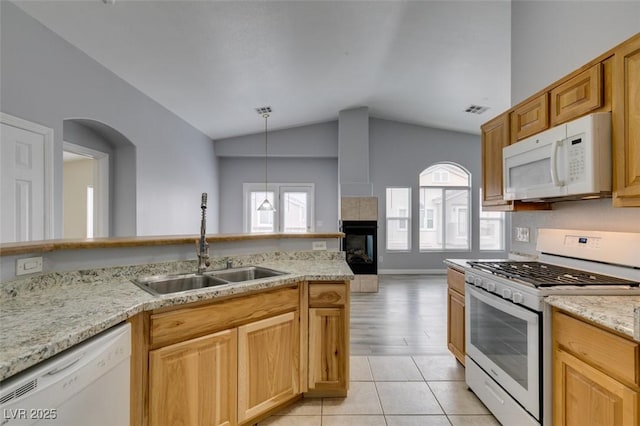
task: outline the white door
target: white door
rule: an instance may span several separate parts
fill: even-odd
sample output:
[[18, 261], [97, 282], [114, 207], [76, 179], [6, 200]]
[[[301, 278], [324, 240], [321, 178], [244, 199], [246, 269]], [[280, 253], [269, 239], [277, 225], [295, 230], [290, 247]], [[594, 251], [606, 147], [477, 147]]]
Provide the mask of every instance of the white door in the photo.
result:
[[14, 126], [6, 123], [4, 114], [1, 126], [1, 160], [1, 195], [2, 205], [0, 209], [1, 235], [0, 242], [17, 242], [44, 239], [48, 237], [47, 221], [48, 217], [48, 209], [45, 184], [45, 169], [48, 134]]

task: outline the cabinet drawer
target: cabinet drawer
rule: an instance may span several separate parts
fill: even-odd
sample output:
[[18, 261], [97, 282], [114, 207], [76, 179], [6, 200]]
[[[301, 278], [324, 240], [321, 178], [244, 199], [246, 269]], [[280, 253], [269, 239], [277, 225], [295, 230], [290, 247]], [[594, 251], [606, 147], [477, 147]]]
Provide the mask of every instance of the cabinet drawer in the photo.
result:
[[452, 268], [448, 268], [447, 273], [447, 281], [449, 288], [454, 290], [463, 295], [465, 294], [465, 288], [464, 273], [458, 271]]
[[553, 318], [553, 330], [554, 340], [562, 347], [588, 363], [606, 372], [616, 378], [640, 386], [639, 363], [639, 345], [631, 341], [618, 336], [569, 316], [561, 312], [554, 311]]
[[151, 337], [151, 347], [158, 347], [211, 333], [216, 331], [233, 327], [252, 321], [275, 315], [281, 313], [298, 309], [299, 301], [299, 289], [295, 288], [286, 288], [237, 298], [197, 307], [180, 309], [151, 315], [150, 323]]
[[328, 284], [309, 284], [309, 307], [335, 307], [344, 306], [347, 300], [347, 290], [344, 283], [332, 283]]
[[603, 88], [602, 65], [599, 63], [590, 68], [562, 84], [551, 90], [551, 108], [550, 115], [551, 127], [581, 116], [600, 107], [603, 101]]
[[545, 130], [549, 127], [548, 100], [548, 93], [545, 93], [516, 108], [510, 115], [511, 137], [511, 143], [512, 143]]

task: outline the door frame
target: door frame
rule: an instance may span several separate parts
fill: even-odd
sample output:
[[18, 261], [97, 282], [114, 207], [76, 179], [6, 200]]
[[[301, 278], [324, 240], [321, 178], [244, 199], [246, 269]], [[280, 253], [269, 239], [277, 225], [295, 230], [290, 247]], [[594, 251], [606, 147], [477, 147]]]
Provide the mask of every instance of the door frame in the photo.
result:
[[53, 238], [54, 226], [54, 211], [53, 207], [54, 181], [53, 177], [54, 165], [53, 153], [54, 135], [53, 129], [34, 122], [29, 121], [0, 111], [0, 123], [42, 135], [44, 143], [44, 182], [43, 186], [44, 190], [44, 239], [49, 239]]
[[105, 237], [109, 237], [109, 154], [69, 142], [63, 141], [63, 151], [71, 152], [75, 154], [86, 156], [96, 161], [93, 176], [93, 181], [96, 188], [97, 197], [94, 196], [94, 238]]

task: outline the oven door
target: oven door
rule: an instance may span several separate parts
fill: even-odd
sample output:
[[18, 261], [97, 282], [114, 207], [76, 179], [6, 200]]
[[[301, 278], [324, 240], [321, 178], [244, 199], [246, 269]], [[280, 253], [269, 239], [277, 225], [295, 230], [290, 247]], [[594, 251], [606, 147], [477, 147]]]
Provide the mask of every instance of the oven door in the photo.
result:
[[535, 418], [540, 420], [540, 344], [541, 340], [540, 325], [540, 314], [529, 310], [497, 296], [466, 284], [466, 352], [480, 367]]

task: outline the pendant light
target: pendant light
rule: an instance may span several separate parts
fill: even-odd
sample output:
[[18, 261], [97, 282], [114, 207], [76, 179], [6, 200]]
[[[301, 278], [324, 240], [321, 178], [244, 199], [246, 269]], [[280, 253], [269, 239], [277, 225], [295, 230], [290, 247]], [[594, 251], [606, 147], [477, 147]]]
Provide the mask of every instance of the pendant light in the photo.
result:
[[268, 148], [267, 141], [268, 143], [267, 123], [269, 116], [268, 112], [272, 112], [270, 107], [266, 107], [262, 109], [262, 117], [264, 118], [265, 122], [264, 141], [265, 139], [265, 198], [263, 202], [259, 206], [257, 209], [259, 211], [268, 211], [275, 212], [275, 209], [271, 202], [270, 203], [268, 199], [267, 170], [267, 153], [268, 155], [267, 146]]

